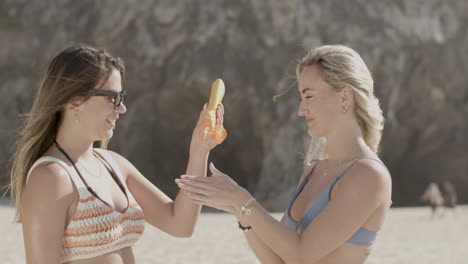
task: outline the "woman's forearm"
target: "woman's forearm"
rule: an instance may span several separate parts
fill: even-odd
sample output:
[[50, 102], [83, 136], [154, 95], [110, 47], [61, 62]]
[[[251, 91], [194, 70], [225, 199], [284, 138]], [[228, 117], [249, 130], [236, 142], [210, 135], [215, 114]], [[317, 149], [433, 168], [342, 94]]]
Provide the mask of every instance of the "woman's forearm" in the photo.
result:
[[[193, 233], [199, 214], [200, 214], [201, 206], [192, 202], [188, 195], [186, 191], [180, 190], [174, 202], [173, 206], [174, 218], [177, 223], [177, 226], [183, 229], [184, 236], [191, 236]], [[186, 174], [190, 175], [194, 175], [201, 176], [205, 177], [207, 172], [207, 164], [209, 153], [209, 151], [204, 150], [195, 148], [191, 148], [190, 153], [189, 159], [187, 167]]]
[[[256, 256], [258, 260], [262, 263], [275, 264], [286, 264], [269, 246], [264, 243], [260, 237], [256, 234], [254, 230], [251, 230], [244, 233], [250, 247]], [[244, 227], [248, 227], [248, 224], [243, 221], [239, 211], [234, 212], [234, 213], [238, 220], [240, 225]]]
[[262, 263], [275, 264], [285, 264], [285, 262], [269, 247], [261, 240], [261, 238], [256, 235], [254, 231], [248, 231], [250, 232], [245, 232], [245, 236], [247, 240], [250, 247], [256, 256], [258, 260]]
[[[269, 260], [271, 258], [274, 260], [282, 262], [263, 262], [263, 260], [259, 258], [263, 263], [300, 263], [298, 259], [299, 254], [298, 250], [300, 247], [300, 235], [284, 226], [270, 215], [261, 205], [257, 203], [251, 209], [252, 213], [248, 216], [240, 216], [239, 218], [243, 226], [251, 226], [255, 235], [256, 240], [252, 240], [258, 248], [258, 252], [262, 253], [262, 257]], [[266, 252], [265, 248], [272, 252], [271, 253], [277, 255], [276, 259]], [[258, 247], [260, 241], [265, 247]], [[257, 256], [258, 256], [254, 248], [252, 248]], [[235, 211], [239, 211], [238, 207]]]

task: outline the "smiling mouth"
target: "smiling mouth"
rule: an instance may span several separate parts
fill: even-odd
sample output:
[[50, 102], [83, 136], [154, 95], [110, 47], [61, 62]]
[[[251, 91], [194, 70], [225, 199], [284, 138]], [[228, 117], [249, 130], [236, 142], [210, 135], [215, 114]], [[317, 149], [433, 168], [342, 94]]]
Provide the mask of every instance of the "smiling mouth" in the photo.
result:
[[112, 126], [115, 126], [116, 122], [116, 120], [111, 121], [106, 119], [107, 123], [108, 123]]

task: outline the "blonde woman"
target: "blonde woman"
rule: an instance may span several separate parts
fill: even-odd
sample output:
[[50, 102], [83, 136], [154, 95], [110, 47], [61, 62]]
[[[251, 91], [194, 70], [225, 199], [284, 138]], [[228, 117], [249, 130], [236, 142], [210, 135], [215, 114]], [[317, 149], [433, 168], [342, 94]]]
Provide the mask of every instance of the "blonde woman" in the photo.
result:
[[324, 141], [320, 144], [313, 144], [309, 158], [314, 160], [304, 171], [300, 179], [297, 190], [280, 222], [276, 220], [243, 188], [239, 186], [229, 177], [218, 170], [211, 164], [212, 177], [184, 176], [176, 181], [182, 189], [187, 191], [195, 203], [210, 206], [235, 214], [252, 250], [261, 262], [270, 264], [279, 263], [301, 264], [324, 263], [364, 263], [383, 224], [391, 203], [391, 181], [390, 174], [377, 155], [383, 124], [383, 119], [378, 100], [374, 95], [372, 77], [361, 57], [353, 50], [342, 45], [317, 47], [302, 59], [297, 67], [298, 91], [301, 97], [298, 113], [308, 125], [308, 134], [313, 138], [313, 142]]
[[[16, 201], [17, 217], [22, 223], [27, 263], [69, 263], [130, 264], [135, 263], [132, 247], [142, 234], [146, 222], [175, 237], [188, 237], [192, 235], [201, 207], [192, 203], [184, 191], [179, 192], [174, 202], [149, 181], [127, 160], [117, 153], [101, 148], [94, 148], [93, 144], [100, 141], [105, 148], [113, 134], [118, 118], [126, 112], [125, 99], [127, 92], [121, 88], [124, 74], [124, 66], [121, 59], [111, 56], [108, 52], [85, 45], [76, 45], [62, 51], [51, 61], [18, 140], [11, 175], [11, 189]], [[189, 159], [186, 173], [204, 177], [206, 173], [206, 165], [209, 152], [216, 144], [210, 140], [204, 142], [198, 134], [200, 119], [192, 136]], [[217, 122], [222, 123], [223, 111], [221, 106], [217, 113]]]

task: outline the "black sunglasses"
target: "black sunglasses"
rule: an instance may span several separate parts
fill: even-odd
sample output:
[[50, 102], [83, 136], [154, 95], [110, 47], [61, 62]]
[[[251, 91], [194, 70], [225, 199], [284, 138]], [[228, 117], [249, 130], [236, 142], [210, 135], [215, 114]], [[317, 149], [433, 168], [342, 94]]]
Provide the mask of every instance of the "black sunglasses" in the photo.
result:
[[91, 89], [89, 94], [87, 95], [94, 96], [108, 96], [112, 98], [112, 100], [115, 109], [119, 108], [121, 104], [125, 102], [127, 91], [124, 90], [120, 92], [113, 91], [107, 90], [95, 89]]

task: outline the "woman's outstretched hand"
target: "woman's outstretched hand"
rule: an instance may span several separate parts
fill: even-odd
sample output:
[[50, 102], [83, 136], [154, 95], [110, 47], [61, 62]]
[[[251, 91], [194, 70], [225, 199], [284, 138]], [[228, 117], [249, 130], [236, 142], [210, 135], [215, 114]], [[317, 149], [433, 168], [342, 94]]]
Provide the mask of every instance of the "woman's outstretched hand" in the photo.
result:
[[[201, 112], [195, 128], [192, 135], [191, 147], [191, 151], [193, 150], [197, 150], [208, 151], [212, 150], [217, 144], [214, 139], [215, 138], [211, 138], [203, 139], [200, 132], [201, 125], [204, 119], [207, 112], [207, 106], [205, 103], [205, 105]], [[224, 117], [224, 106], [221, 104], [219, 104], [216, 110], [216, 125], [224, 126], [223, 125]]]
[[176, 179], [176, 182], [180, 188], [188, 192], [189, 197], [197, 204], [209, 206], [221, 210], [231, 213], [236, 214], [240, 212], [240, 208], [252, 197], [246, 190], [239, 185], [227, 175], [216, 169], [211, 162], [209, 168], [212, 174], [212, 177], [203, 177], [186, 175], [182, 175], [180, 179]]

